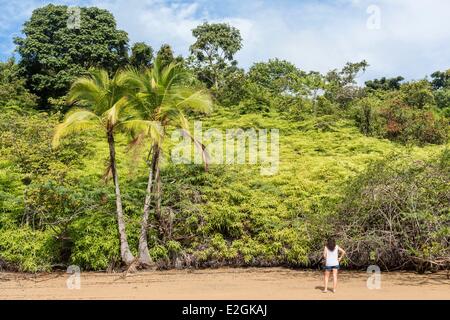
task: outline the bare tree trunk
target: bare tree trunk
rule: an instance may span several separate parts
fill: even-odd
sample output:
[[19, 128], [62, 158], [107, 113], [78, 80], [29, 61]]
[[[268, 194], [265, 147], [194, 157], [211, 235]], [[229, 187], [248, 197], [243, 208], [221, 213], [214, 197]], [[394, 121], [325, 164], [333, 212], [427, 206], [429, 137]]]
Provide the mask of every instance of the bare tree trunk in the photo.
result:
[[126, 227], [123, 214], [123, 210], [122, 206], [121, 195], [117, 171], [115, 157], [115, 145], [113, 133], [110, 130], [107, 135], [108, 139], [109, 148], [110, 154], [110, 163], [115, 189], [117, 216], [118, 227], [120, 239], [120, 249], [122, 261], [128, 266], [134, 261], [134, 257], [130, 251], [126, 233]]
[[140, 265], [145, 266], [152, 266], [153, 262], [149, 254], [148, 245], [148, 221], [151, 203], [152, 195], [152, 189], [153, 179], [155, 175], [156, 165], [159, 158], [159, 148], [155, 143], [152, 147], [152, 159], [149, 171], [148, 181], [144, 205], [144, 210], [142, 218], [141, 227], [141, 231], [139, 241], [139, 261]]

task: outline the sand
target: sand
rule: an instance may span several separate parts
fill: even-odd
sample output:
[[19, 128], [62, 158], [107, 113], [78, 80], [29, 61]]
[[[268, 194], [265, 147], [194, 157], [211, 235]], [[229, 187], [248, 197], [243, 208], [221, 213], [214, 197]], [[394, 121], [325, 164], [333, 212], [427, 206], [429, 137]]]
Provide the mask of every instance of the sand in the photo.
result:
[[[139, 272], [125, 276], [120, 273], [108, 273], [80, 272], [80, 288], [67, 289], [67, 281], [71, 275], [62, 272], [42, 274], [0, 273], [0, 299], [172, 299], [263, 299], [286, 299], [290, 300], [313, 299], [381, 299], [385, 300], [396, 299], [450, 299], [450, 282], [445, 272], [432, 274], [421, 275], [410, 272], [384, 272], [381, 276], [381, 288], [369, 290], [366, 283], [368, 276], [365, 272], [340, 271], [338, 289], [336, 293], [322, 293], [322, 272], [313, 270], [303, 271], [280, 268], [223, 268], [219, 269], [154, 271]], [[69, 283], [73, 287], [77, 285], [70, 278]]]

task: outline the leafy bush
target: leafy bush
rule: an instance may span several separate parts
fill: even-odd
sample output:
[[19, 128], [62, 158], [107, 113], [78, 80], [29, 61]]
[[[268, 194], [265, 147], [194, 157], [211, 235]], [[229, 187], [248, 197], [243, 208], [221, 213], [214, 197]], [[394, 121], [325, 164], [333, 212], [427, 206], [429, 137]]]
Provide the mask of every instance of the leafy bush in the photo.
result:
[[59, 114], [50, 115], [43, 113], [29, 112], [31, 113], [20, 113], [13, 110], [9, 110], [0, 114], [0, 155], [14, 163], [18, 168], [21, 173], [28, 174], [31, 179], [36, 176], [49, 175], [54, 174], [59, 176], [65, 172], [66, 166], [74, 163], [81, 157], [89, 153], [83, 138], [79, 137], [65, 143], [65, 148], [61, 148], [57, 150], [51, 148], [51, 143], [54, 129], [59, 120]]
[[402, 96], [404, 102], [409, 105], [413, 107], [419, 108], [423, 108], [428, 105], [434, 105], [435, 102], [432, 90], [431, 85], [427, 80], [421, 80], [419, 81], [411, 82], [403, 84], [400, 89], [400, 93]]
[[83, 269], [88, 270], [104, 270], [108, 268], [112, 268], [120, 264], [120, 259], [118, 231], [116, 227], [115, 218], [113, 214], [105, 214], [93, 212], [84, 217], [75, 221], [70, 228], [70, 234], [73, 244], [71, 256], [71, 263], [78, 265]]
[[419, 271], [432, 270], [450, 263], [450, 212], [448, 204], [450, 203], [450, 153], [447, 148], [439, 158], [427, 161], [417, 161], [407, 155], [395, 154], [385, 160], [378, 161], [372, 164], [367, 171], [357, 177], [348, 187], [335, 222], [339, 237], [347, 250], [352, 266], [364, 266], [375, 263], [386, 269], [401, 268], [415, 268]]
[[25, 86], [25, 80], [19, 76], [19, 66], [15, 62], [13, 58], [4, 63], [0, 61], [0, 110], [6, 110], [7, 108], [23, 110], [28, 110], [34, 107], [36, 104], [37, 97], [29, 92]]
[[440, 89], [434, 91], [434, 99], [438, 108], [444, 110], [442, 109], [446, 109], [450, 108], [450, 89]]
[[3, 226], [0, 233], [0, 259], [5, 261], [10, 265], [10, 268], [20, 271], [30, 272], [51, 271], [52, 263], [57, 260], [58, 251], [52, 231], [35, 231], [26, 226], [19, 228], [15, 228], [11, 226], [7, 227]]
[[246, 76], [243, 70], [239, 69], [235, 70], [232, 68], [228, 68], [224, 77], [223, 84], [214, 92], [217, 99], [220, 104], [226, 107], [230, 107], [238, 105], [245, 96], [246, 94], [245, 88]]
[[385, 101], [374, 97], [369, 97], [362, 99], [357, 103], [354, 115], [357, 124], [361, 132], [367, 135], [385, 138], [405, 144], [407, 143], [424, 144], [428, 143], [435, 144], [442, 144], [448, 141], [449, 127], [449, 123], [448, 119], [442, 117], [431, 108], [415, 108], [405, 103], [396, 95], [388, 97]]

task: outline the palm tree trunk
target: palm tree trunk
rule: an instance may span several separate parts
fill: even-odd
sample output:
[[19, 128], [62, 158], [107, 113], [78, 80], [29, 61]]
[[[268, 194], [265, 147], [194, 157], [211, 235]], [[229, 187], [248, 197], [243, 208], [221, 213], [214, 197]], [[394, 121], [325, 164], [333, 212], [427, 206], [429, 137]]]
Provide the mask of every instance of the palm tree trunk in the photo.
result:
[[165, 238], [166, 228], [164, 220], [162, 215], [161, 208], [161, 178], [160, 174], [159, 157], [156, 163], [156, 170], [155, 175], [156, 187], [155, 194], [156, 198], [155, 209], [155, 215], [158, 221], [159, 225], [159, 230], [160, 234], [163, 238], [164, 239]]
[[159, 158], [159, 148], [155, 143], [152, 147], [152, 159], [149, 171], [148, 181], [144, 205], [144, 210], [142, 218], [141, 227], [141, 231], [139, 241], [139, 263], [144, 266], [152, 266], [153, 262], [149, 254], [148, 245], [148, 221], [150, 209], [152, 194], [152, 189], [153, 179], [155, 175], [156, 165]]
[[120, 249], [122, 261], [127, 265], [129, 265], [135, 260], [129, 248], [129, 245], [127, 239], [125, 222], [124, 220], [121, 196], [117, 171], [115, 157], [115, 146], [114, 137], [112, 131], [109, 131], [107, 135], [108, 139], [109, 148], [110, 154], [110, 162], [111, 170], [115, 188], [116, 201], [117, 217], [118, 227], [120, 239]]

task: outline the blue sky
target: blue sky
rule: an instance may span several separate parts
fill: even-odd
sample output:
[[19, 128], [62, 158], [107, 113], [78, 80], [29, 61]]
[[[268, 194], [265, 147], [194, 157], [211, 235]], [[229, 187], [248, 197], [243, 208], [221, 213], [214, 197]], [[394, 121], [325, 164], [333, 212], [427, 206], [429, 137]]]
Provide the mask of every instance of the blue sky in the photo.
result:
[[325, 0], [280, 0], [276, 1], [262, 0], [86, 0], [80, 1], [0, 0], [0, 59], [5, 60], [13, 54], [14, 46], [11, 39], [20, 34], [21, 26], [31, 15], [33, 9], [49, 3], [83, 6], [93, 5], [110, 10], [116, 18], [119, 28], [128, 32], [131, 42], [144, 41], [157, 48], [163, 43], [170, 43], [178, 54], [187, 55], [189, 46], [193, 41], [191, 29], [206, 20], [213, 22], [227, 22], [239, 28], [244, 39], [243, 48], [236, 57], [242, 67], [248, 68], [252, 63], [276, 57], [291, 61], [304, 70], [317, 70], [323, 72], [340, 67], [348, 61], [368, 60], [370, 67], [359, 81], [376, 77], [401, 75], [409, 79], [419, 79], [435, 71], [450, 68], [450, 1], [446, 0]]

